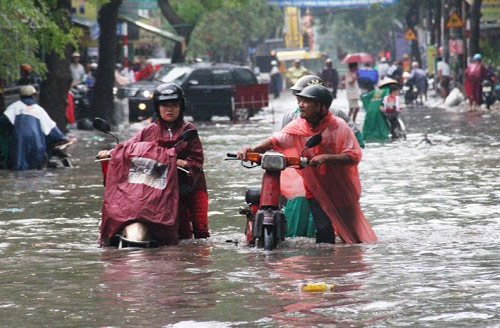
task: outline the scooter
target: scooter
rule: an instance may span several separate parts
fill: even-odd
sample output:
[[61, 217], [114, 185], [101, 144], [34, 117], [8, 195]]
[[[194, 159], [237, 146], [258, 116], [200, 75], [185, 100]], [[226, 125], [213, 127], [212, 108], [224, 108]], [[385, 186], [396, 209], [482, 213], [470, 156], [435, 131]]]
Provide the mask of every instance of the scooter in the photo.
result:
[[403, 139], [401, 140], [406, 140], [406, 128], [404, 123], [399, 114], [393, 113], [395, 114], [385, 115], [384, 114], [386, 122], [388, 128], [391, 135], [392, 140]]
[[[105, 225], [110, 231], [104, 234], [101, 226], [101, 240], [104, 246], [115, 246], [119, 248], [136, 247], [150, 248], [170, 244], [169, 240], [160, 240], [161, 236], [165, 236], [169, 233], [177, 234], [177, 197], [178, 189], [177, 172], [170, 172], [169, 167], [174, 166], [178, 169], [190, 172], [175, 165], [177, 156], [176, 148], [180, 143], [194, 139], [198, 136], [197, 130], [185, 130], [174, 145], [163, 145], [159, 143], [147, 143], [154, 149], [153, 153], [165, 154], [168, 160], [154, 159], [130, 155], [131, 168], [123, 174], [127, 177], [119, 177], [120, 181], [112, 181], [113, 177], [108, 175], [109, 170], [113, 169], [113, 165], [118, 165], [109, 158], [97, 159], [96, 162], [100, 162], [104, 178], [103, 183], [106, 189], [104, 198], [103, 213], [103, 224], [105, 219], [109, 221]], [[107, 188], [113, 188], [118, 182], [120, 186], [119, 190], [126, 198], [129, 189], [134, 192], [137, 199], [127, 199], [125, 204], [113, 204], [109, 194]], [[93, 127], [97, 130], [114, 137], [118, 145], [120, 140], [110, 132], [110, 126], [106, 121], [96, 117], [93, 121]], [[142, 202], [151, 202], [155, 205], [163, 202], [169, 198], [169, 203], [158, 207], [166, 212], [165, 216], [159, 216]], [[116, 207], [122, 206], [132, 208], [131, 212], [142, 213], [139, 217], [120, 216], [123, 212]], [[143, 193], [137, 196], [137, 190]], [[110, 212], [114, 214], [107, 216]]]
[[484, 102], [486, 105], [487, 109], [490, 109], [491, 105], [496, 101], [495, 91], [493, 87], [493, 83], [490, 79], [486, 79], [482, 81], [482, 98]]
[[[246, 228], [245, 232], [247, 244], [252, 247], [263, 248], [269, 251], [279, 247], [285, 239], [287, 226], [286, 218], [282, 209], [282, 198], [280, 194], [280, 180], [281, 172], [288, 167], [294, 167], [298, 169], [304, 169], [309, 163], [309, 159], [302, 156], [304, 150], [317, 146], [321, 143], [323, 137], [319, 134], [313, 136], [308, 139], [303, 150], [300, 157], [286, 157], [281, 153], [274, 151], [268, 151], [263, 154], [255, 153], [247, 153], [247, 160], [242, 160], [242, 166], [246, 168], [252, 168], [260, 166], [265, 170], [262, 181], [261, 188], [251, 188], [246, 191], [245, 199], [247, 204], [246, 208], [241, 208], [239, 213], [246, 215]], [[226, 160], [236, 160], [237, 155], [228, 153]], [[251, 163], [249, 166], [244, 164], [245, 161]]]
[[402, 93], [403, 93], [406, 106], [407, 105], [413, 105], [413, 103], [417, 100], [418, 90], [415, 84], [408, 80], [404, 85], [402, 89]]
[[56, 168], [61, 166], [71, 168], [73, 167], [71, 159], [71, 155], [67, 154], [66, 148], [70, 145], [74, 143], [74, 140], [69, 140], [69, 141], [61, 143], [60, 144], [51, 146], [50, 153], [50, 158], [47, 164], [47, 168]]

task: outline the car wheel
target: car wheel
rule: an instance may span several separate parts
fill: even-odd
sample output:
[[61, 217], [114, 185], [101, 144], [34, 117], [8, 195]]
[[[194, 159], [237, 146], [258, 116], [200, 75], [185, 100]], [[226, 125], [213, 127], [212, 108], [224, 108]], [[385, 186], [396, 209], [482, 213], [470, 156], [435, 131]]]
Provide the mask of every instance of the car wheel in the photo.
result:
[[240, 109], [235, 109], [231, 112], [230, 119], [234, 121], [245, 121], [249, 119], [251, 110], [246, 108], [238, 108]]

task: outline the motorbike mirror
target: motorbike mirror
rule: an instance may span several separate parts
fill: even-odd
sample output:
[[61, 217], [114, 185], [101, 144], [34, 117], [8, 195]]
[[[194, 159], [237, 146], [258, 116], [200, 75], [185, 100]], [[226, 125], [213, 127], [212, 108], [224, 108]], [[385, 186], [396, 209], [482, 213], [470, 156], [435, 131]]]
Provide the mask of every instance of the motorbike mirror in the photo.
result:
[[175, 143], [174, 147], [175, 147], [182, 142], [187, 141], [189, 141], [197, 137], [198, 137], [198, 131], [195, 129], [190, 129], [184, 131], [179, 138], [178, 142], [176, 143]]
[[109, 126], [108, 122], [101, 118], [97, 117], [96, 116], [93, 120], [93, 126], [95, 129], [104, 133], [109, 133], [111, 129], [110, 128], [110, 124]]
[[195, 129], [190, 129], [183, 132], [180, 137], [180, 140], [185, 141], [189, 141], [197, 137], [198, 137], [198, 131]]
[[316, 146], [320, 144], [322, 140], [322, 138], [321, 134], [318, 134], [311, 136], [306, 142], [304, 149], [302, 149], [301, 153], [301, 157], [304, 150], [305, 150]]
[[305, 149], [314, 147], [320, 144], [322, 140], [322, 138], [321, 134], [318, 134], [314, 135], [307, 140], [305, 145]]
[[93, 120], [93, 127], [97, 130], [109, 135], [115, 138], [115, 139], [118, 145], [120, 139], [110, 132], [111, 128], [108, 122], [101, 118], [95, 117]]

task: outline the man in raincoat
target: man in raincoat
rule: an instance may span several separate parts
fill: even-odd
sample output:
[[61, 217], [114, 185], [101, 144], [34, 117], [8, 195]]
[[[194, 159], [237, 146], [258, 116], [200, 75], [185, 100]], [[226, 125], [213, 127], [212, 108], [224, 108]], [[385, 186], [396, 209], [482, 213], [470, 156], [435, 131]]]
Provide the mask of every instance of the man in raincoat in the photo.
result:
[[306, 197], [309, 202], [317, 230], [316, 243], [335, 243], [335, 234], [345, 243], [375, 242], [377, 238], [361, 209], [359, 202], [361, 190], [357, 166], [361, 159], [361, 149], [352, 131], [343, 120], [332, 115], [328, 110], [332, 101], [331, 93], [325, 87], [317, 85], [305, 87], [297, 96], [298, 103], [300, 110], [300, 118], [294, 120], [280, 131], [253, 148], [245, 147], [238, 153], [238, 158], [245, 159], [248, 152], [262, 153], [271, 149], [281, 152], [286, 156], [299, 157], [306, 142], [312, 135], [321, 134], [322, 140], [320, 145], [304, 151], [303, 155], [310, 158], [310, 165], [303, 170], [299, 171], [303, 178], [303, 187], [306, 191]]
[[47, 163], [53, 146], [59, 143], [61, 144], [67, 142], [67, 138], [59, 129], [43, 108], [35, 103], [34, 97], [36, 90], [32, 85], [27, 85], [20, 88], [20, 100], [11, 104], [0, 118], [0, 168], [5, 168], [16, 170], [43, 169]]
[[[302, 236], [311, 237], [315, 235], [316, 230], [308, 202], [305, 196], [305, 192], [304, 188], [296, 188], [303, 186], [302, 178], [296, 169], [292, 168], [287, 168], [281, 175], [281, 185], [284, 195], [287, 199], [287, 203], [283, 208], [287, 221], [287, 237], [298, 237]], [[295, 96], [306, 87], [310, 85], [320, 85], [324, 86], [323, 80], [317, 76], [313, 75], [305, 75], [298, 80], [290, 89]], [[364, 148], [363, 136], [356, 125], [348, 115], [338, 108], [329, 108], [334, 116], [342, 118], [349, 126], [353, 131], [361, 147]], [[300, 108], [297, 107], [285, 114], [282, 120], [281, 130], [292, 121], [300, 116]], [[291, 194], [286, 194], [286, 191], [291, 189], [289, 186], [291, 185], [295, 186], [291, 190], [295, 191]]]
[[309, 74], [308, 70], [305, 67], [301, 66], [301, 64], [300, 60], [295, 60], [293, 66], [288, 69], [286, 73], [286, 78], [289, 85], [293, 85], [303, 76]]

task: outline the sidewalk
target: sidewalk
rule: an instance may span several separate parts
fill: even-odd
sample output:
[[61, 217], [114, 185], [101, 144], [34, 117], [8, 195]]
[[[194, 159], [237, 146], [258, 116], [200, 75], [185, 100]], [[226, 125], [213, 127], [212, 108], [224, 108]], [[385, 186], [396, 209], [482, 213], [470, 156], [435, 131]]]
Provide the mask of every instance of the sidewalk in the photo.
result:
[[[464, 100], [459, 103], [458, 105], [454, 106], [450, 106], [445, 103], [444, 99], [441, 98], [439, 94], [437, 94], [435, 90], [430, 90], [428, 93], [428, 100], [424, 102], [424, 107], [444, 109], [448, 111], [456, 112], [460, 113], [464, 112], [468, 112], [469, 107], [468, 102], [464, 94]], [[477, 112], [481, 113], [482, 112], [500, 112], [500, 101], [496, 101], [495, 103], [491, 105], [490, 110], [488, 110], [483, 104]]]

